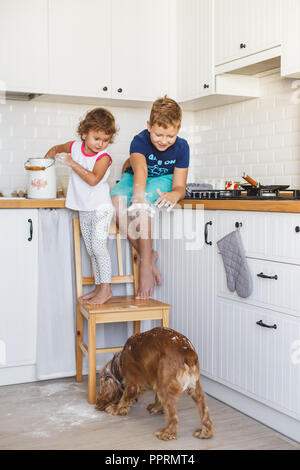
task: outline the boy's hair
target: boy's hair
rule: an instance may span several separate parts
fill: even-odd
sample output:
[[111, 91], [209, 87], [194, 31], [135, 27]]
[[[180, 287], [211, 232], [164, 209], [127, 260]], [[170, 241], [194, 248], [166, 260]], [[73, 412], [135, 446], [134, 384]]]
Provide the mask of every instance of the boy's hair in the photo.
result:
[[77, 131], [82, 141], [83, 139], [83, 135], [88, 133], [91, 130], [102, 131], [106, 134], [111, 136], [110, 143], [112, 143], [114, 137], [117, 132], [114, 116], [110, 112], [104, 108], [99, 107], [92, 110], [87, 113], [84, 119], [80, 121]]
[[164, 97], [158, 99], [153, 103], [150, 115], [150, 126], [153, 126], [155, 123], [159, 126], [165, 128], [172, 126], [180, 128], [181, 124], [182, 116], [182, 111], [180, 107], [177, 102], [170, 98], [169, 99], [166, 94]]

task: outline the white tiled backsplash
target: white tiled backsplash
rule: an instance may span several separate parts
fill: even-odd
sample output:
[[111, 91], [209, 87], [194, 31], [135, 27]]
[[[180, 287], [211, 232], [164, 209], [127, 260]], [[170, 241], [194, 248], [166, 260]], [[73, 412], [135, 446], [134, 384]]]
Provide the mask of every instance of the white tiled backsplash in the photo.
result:
[[212, 179], [217, 180], [228, 180], [243, 181], [241, 175], [245, 172], [263, 184], [287, 184], [291, 186], [300, 188], [300, 80], [281, 79], [278, 72], [261, 78], [262, 98], [253, 99], [242, 102], [201, 111], [194, 113], [194, 128], [189, 140], [192, 148], [191, 169], [189, 180], [200, 181]]
[[[244, 171], [263, 184], [286, 184], [300, 188], [300, 104], [300, 81], [280, 78], [278, 73], [262, 78], [263, 97], [242, 102], [197, 112], [184, 112], [180, 135], [189, 141], [191, 149], [191, 161], [188, 182], [234, 179], [240, 181]], [[56, 103], [8, 101], [0, 106], [0, 191], [7, 193], [15, 189], [25, 189], [27, 178], [24, 163], [28, 157], [42, 157], [50, 147], [76, 138], [76, 129], [79, 121], [92, 106]], [[122, 108], [108, 107], [115, 117], [120, 130], [109, 150], [113, 158], [113, 164], [110, 179], [111, 186], [120, 176], [122, 165], [128, 157], [129, 145], [133, 136], [145, 128], [150, 109]], [[68, 176], [68, 169], [57, 167], [58, 188], [64, 184]]]

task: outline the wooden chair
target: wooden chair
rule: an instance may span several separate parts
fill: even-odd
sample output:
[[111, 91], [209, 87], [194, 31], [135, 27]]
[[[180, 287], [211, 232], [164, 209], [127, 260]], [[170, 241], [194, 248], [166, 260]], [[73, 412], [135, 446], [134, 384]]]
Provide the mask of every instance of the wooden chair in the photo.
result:
[[[91, 305], [84, 301], [77, 300], [83, 295], [83, 285], [94, 285], [94, 277], [82, 277], [82, 269], [80, 239], [80, 226], [78, 218], [73, 218], [74, 251], [76, 290], [77, 303], [76, 308], [76, 381], [82, 381], [82, 352], [88, 357], [88, 400], [90, 404], [95, 403], [96, 399], [96, 353], [102, 353], [115, 352], [123, 349], [122, 347], [96, 348], [96, 324], [102, 323], [127, 322], [133, 322], [133, 327], [134, 333], [140, 332], [140, 324], [141, 320], [149, 320], [160, 319], [163, 326], [168, 327], [169, 323], [169, 310], [172, 306], [153, 299], [145, 300], [140, 300], [135, 298], [138, 288], [138, 254], [134, 248], [131, 248], [133, 275], [124, 275], [120, 233], [114, 222], [110, 226], [110, 234], [116, 234], [116, 240], [119, 276], [112, 276], [112, 284], [125, 283], [133, 283], [135, 295], [127, 296], [114, 296], [107, 303], [100, 305]], [[84, 317], [87, 321], [88, 333], [88, 346], [83, 341], [83, 329]]]

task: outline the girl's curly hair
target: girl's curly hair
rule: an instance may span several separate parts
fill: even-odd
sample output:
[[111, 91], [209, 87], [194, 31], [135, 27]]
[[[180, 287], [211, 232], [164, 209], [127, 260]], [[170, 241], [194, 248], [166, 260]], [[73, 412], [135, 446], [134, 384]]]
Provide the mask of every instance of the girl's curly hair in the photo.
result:
[[83, 141], [83, 135], [87, 134], [90, 130], [103, 131], [105, 134], [110, 136], [110, 143], [112, 143], [115, 135], [117, 131], [116, 125], [114, 117], [107, 109], [99, 107], [92, 110], [88, 112], [83, 120], [81, 120], [78, 126], [77, 133]]

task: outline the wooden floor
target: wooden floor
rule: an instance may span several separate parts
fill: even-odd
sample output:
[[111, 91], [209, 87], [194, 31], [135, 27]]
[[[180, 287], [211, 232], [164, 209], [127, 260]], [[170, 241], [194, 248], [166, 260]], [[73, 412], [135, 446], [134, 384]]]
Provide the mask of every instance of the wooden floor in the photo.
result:
[[153, 400], [153, 392], [146, 392], [133, 406], [128, 417], [114, 417], [95, 410], [93, 405], [87, 403], [87, 380], [85, 376], [83, 383], [77, 383], [71, 378], [17, 385], [0, 387], [0, 449], [97, 449], [120, 450], [145, 449], [149, 450], [230, 449], [273, 449], [300, 450], [300, 445], [211, 397], [206, 397], [215, 426], [215, 438], [208, 440], [200, 440], [193, 437], [193, 432], [200, 424], [193, 401], [186, 395], [182, 396], [178, 404], [179, 424], [178, 440], [165, 442], [157, 439], [152, 432], [164, 426], [164, 415], [149, 416], [145, 406]]

